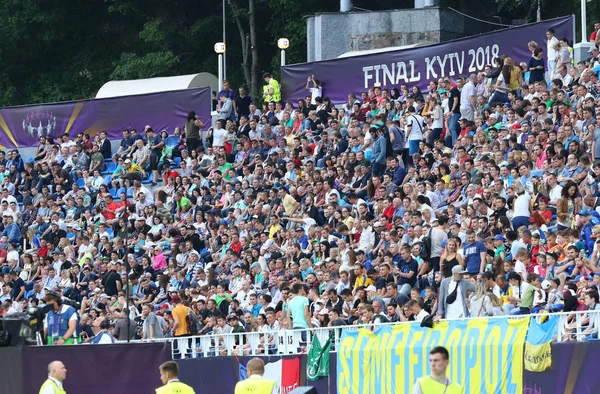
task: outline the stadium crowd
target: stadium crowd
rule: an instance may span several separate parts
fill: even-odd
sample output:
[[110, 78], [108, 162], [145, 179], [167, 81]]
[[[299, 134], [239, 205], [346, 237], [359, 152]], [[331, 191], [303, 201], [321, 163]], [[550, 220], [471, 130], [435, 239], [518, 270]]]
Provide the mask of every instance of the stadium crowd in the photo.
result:
[[[316, 75], [307, 78], [307, 99], [283, 103], [279, 83], [267, 72], [262, 102], [254, 102], [242, 86], [235, 92], [225, 80], [216, 109], [218, 114], [214, 127], [204, 126], [193, 111], [175, 131], [125, 130], [117, 151], [113, 151], [105, 133], [41, 139], [35, 156], [24, 161], [17, 150], [0, 152], [2, 315], [9, 316], [46, 304], [51, 305], [43, 326], [49, 344], [159, 338], [195, 334], [215, 334], [452, 318], [599, 309], [600, 175], [600, 95], [598, 46], [591, 48], [589, 59], [573, 65], [567, 40], [559, 40], [550, 29], [543, 45], [530, 41], [531, 59], [498, 58], [482, 73], [430, 81], [426, 92], [417, 86], [375, 87], [364, 92], [349, 92], [347, 105], [333, 106]], [[589, 322], [585, 335], [597, 335], [597, 328]]]

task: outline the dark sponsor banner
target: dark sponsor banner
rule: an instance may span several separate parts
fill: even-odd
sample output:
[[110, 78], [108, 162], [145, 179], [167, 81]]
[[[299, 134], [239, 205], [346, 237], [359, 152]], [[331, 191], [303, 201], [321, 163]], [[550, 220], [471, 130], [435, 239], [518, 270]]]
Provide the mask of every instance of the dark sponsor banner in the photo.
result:
[[210, 125], [211, 91], [210, 87], [110, 98], [8, 107], [0, 109], [0, 144], [3, 149], [10, 148], [35, 147], [42, 136], [55, 138], [67, 133], [73, 138], [80, 132], [93, 136], [107, 130], [109, 139], [122, 139], [122, 129], [133, 128], [143, 132], [145, 126], [149, 125], [158, 132], [164, 129], [172, 134], [175, 127], [184, 127], [188, 111], [195, 111], [206, 125]]
[[600, 382], [600, 364], [597, 359], [600, 352], [600, 341], [585, 341], [581, 342], [556, 343], [552, 344], [552, 363], [550, 368], [542, 372], [531, 372], [525, 369], [523, 380], [523, 394], [591, 394], [599, 392]]
[[57, 360], [64, 362], [67, 372], [67, 377], [63, 384], [68, 394], [142, 394], [154, 393], [156, 388], [162, 386], [159, 371], [159, 365], [171, 359], [171, 344], [166, 343], [145, 343], [110, 345], [52, 346], [38, 347], [27, 347], [22, 349], [23, 359], [22, 367], [23, 375], [23, 393], [38, 393], [41, 386], [47, 378], [47, 367], [50, 362]]
[[354, 93], [360, 98], [360, 93], [367, 90], [377, 84], [388, 88], [397, 87], [403, 84], [416, 85], [425, 90], [429, 81], [447, 77], [453, 78], [484, 70], [486, 64], [491, 64], [494, 58], [504, 54], [511, 57], [517, 62], [527, 62], [531, 56], [526, 43], [532, 40], [543, 48], [546, 56], [546, 29], [553, 28], [558, 38], [567, 38], [573, 43], [573, 16], [568, 16], [480, 35], [428, 46], [366, 55], [290, 65], [281, 68], [282, 91], [284, 100], [296, 102], [310, 94], [305, 88], [307, 77], [313, 75], [322, 82], [323, 96], [327, 96], [335, 104], [348, 102], [347, 94]]
[[[242, 356], [244, 357], [218, 357], [176, 360], [180, 368], [180, 380], [185, 383], [193, 387], [196, 393], [233, 393], [236, 384], [240, 378], [240, 365], [245, 366], [249, 360], [254, 357]], [[324, 377], [316, 381], [308, 380], [306, 375], [307, 355], [283, 357], [288, 360], [300, 357], [300, 375], [299, 384], [302, 386], [311, 386], [316, 388], [319, 394], [336, 394], [336, 353], [330, 355], [330, 373], [328, 377]], [[267, 364], [275, 365], [283, 358], [278, 356], [262, 356], [263, 361]]]

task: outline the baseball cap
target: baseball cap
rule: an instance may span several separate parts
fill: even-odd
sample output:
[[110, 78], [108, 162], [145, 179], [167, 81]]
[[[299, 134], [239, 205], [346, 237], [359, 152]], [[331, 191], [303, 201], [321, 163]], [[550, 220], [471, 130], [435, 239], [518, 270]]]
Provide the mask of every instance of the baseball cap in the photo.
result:
[[457, 265], [452, 268], [452, 274], [462, 274], [466, 272], [462, 266], [458, 265]]
[[503, 241], [505, 240], [503, 236], [500, 234], [498, 234], [494, 236], [494, 240], [498, 240]]
[[131, 164], [131, 160], [127, 159], [123, 162], [126, 164]]
[[598, 46], [593, 46], [589, 48], [588, 53], [590, 53], [594, 51], [594, 50], [598, 51], [599, 50]]
[[546, 280], [544, 280], [541, 284], [541, 288], [544, 290], [549, 289], [551, 285], [550, 281]]
[[581, 210], [583, 211], [579, 212], [579, 215], [582, 216], [587, 216], [591, 215], [591, 212], [587, 210]]
[[373, 285], [369, 285], [365, 290], [367, 291], [365, 292], [375, 291], [377, 290], [375, 286]]
[[250, 267], [251, 269], [253, 268], [260, 267], [260, 263], [259, 262], [256, 262], [252, 263]]

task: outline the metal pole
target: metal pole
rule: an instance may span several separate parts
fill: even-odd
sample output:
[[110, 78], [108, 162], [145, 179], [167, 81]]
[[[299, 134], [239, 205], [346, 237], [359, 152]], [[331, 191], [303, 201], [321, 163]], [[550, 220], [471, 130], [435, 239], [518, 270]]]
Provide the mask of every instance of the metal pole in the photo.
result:
[[285, 54], [285, 50], [281, 50], [281, 60], [280, 62], [282, 67], [286, 65]]
[[541, 22], [541, 0], [538, 0], [537, 3], [537, 22]]
[[586, 0], [581, 0], [581, 29], [582, 33], [581, 42], [587, 42], [587, 29], [586, 8]]
[[224, 64], [223, 60], [224, 54], [219, 54], [218, 57], [218, 89], [219, 93], [223, 88], [224, 70], [223, 64]]
[[[225, 10], [226, 2], [227, 1], [223, 0], [223, 14], [222, 19], [223, 27], [223, 43], [226, 44], [226, 15]], [[220, 79], [221, 81], [227, 78], [226, 75], [226, 62], [225, 53], [223, 53], [223, 63], [222, 76]], [[219, 92], [222, 88], [222, 85], [219, 89]]]

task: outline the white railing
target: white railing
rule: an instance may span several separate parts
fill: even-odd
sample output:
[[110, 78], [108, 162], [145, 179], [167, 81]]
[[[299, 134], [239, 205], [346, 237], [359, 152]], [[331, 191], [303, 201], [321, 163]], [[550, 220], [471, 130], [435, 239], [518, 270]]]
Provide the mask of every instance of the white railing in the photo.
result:
[[[372, 328], [374, 325], [354, 325], [350, 326], [315, 328], [311, 329], [283, 330], [229, 334], [216, 334], [175, 338], [166, 338], [155, 341], [171, 341], [173, 359], [225, 356], [248, 355], [295, 355], [307, 352], [311, 345], [312, 339], [317, 336], [322, 346], [331, 337], [332, 341], [330, 351], [335, 352], [339, 345], [342, 329], [351, 330], [357, 330], [361, 328]], [[582, 341], [586, 339], [590, 339], [592, 335], [583, 335], [584, 330], [592, 325], [595, 329], [595, 335], [597, 339], [600, 325], [600, 311], [581, 311], [579, 312], [562, 312], [549, 315], [505, 316], [489, 317], [489, 319], [520, 319], [533, 317], [540, 319], [553, 315], [559, 315], [558, 329], [554, 339], [555, 342], [572, 341]], [[399, 323], [384, 323], [387, 324], [420, 324], [416, 322], [401, 322]], [[582, 323], [589, 319], [588, 325]], [[456, 320], [469, 320], [465, 318]]]

